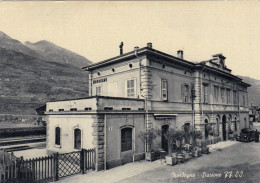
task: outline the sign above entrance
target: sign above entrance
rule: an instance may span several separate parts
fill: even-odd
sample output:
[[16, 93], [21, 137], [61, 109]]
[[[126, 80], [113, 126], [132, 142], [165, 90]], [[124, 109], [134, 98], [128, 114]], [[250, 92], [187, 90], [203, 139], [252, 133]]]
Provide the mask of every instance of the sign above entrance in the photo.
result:
[[101, 78], [103, 79], [93, 80], [93, 84], [105, 82], [107, 82], [107, 78]]
[[168, 119], [177, 118], [175, 117], [179, 114], [165, 114], [162, 113], [158, 114], [154, 114], [155, 119]]

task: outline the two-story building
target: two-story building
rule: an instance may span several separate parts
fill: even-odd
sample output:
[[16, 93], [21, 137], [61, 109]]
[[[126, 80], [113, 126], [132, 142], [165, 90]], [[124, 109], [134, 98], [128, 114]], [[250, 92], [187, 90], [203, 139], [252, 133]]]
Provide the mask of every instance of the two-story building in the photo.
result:
[[[148, 43], [146, 47], [141, 48], [135, 47], [133, 51], [123, 54], [122, 43], [120, 47], [120, 55], [115, 57], [83, 68], [89, 73], [89, 97], [80, 99], [50, 102], [46, 103], [46, 112], [48, 116], [47, 135], [47, 146], [48, 152], [68, 152], [83, 148], [96, 148], [98, 169], [109, 168], [144, 158], [145, 145], [139, 134], [149, 128], [156, 128], [165, 131], [170, 127], [175, 127], [179, 128], [193, 126], [203, 131], [204, 137], [208, 137], [206, 126], [210, 125], [223, 140], [227, 140], [229, 130], [236, 131], [249, 125], [247, 86], [250, 86], [237, 77], [231, 74], [231, 70], [225, 66], [225, 57], [221, 54], [213, 55], [212, 59], [197, 63], [184, 60], [183, 51], [179, 50], [176, 57], [159, 51], [152, 48], [152, 44]], [[157, 138], [157, 146], [167, 150], [166, 140], [162, 137]]]

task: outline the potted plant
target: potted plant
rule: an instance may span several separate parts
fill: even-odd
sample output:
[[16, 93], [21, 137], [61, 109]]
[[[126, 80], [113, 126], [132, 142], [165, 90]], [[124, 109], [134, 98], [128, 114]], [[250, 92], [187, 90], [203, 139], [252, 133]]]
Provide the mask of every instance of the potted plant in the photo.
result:
[[182, 147], [182, 143], [185, 137], [185, 133], [183, 129], [179, 130], [176, 130], [176, 133], [175, 138], [178, 143], [178, 148], [177, 161], [180, 162], [184, 162], [185, 158], [186, 153], [187, 154], [183, 146]]
[[176, 146], [177, 137], [179, 132], [179, 130], [174, 128], [170, 128], [163, 134], [166, 139], [167, 139], [168, 143], [168, 156], [164, 157], [166, 158], [166, 163], [169, 165], [173, 165], [177, 163], [176, 152], [172, 152], [174, 145]]
[[200, 155], [200, 150], [197, 144], [197, 139], [201, 139], [203, 138], [202, 133], [200, 130], [197, 130], [194, 128], [193, 127], [190, 131], [191, 136], [192, 140], [193, 152], [193, 156], [195, 157], [199, 157]]
[[157, 130], [156, 130], [153, 128], [149, 129], [145, 130], [147, 131], [141, 131], [139, 136], [145, 141], [147, 150], [145, 154], [145, 159], [150, 161], [154, 161], [155, 159], [155, 151], [153, 144], [154, 139], [157, 137]]

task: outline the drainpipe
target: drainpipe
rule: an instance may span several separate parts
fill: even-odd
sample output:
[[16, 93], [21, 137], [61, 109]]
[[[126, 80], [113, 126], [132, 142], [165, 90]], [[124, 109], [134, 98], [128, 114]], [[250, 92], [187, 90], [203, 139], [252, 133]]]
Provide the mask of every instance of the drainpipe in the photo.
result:
[[106, 159], [107, 151], [107, 146], [106, 137], [107, 125], [107, 121], [106, 114], [104, 114], [104, 170], [106, 170], [106, 165], [107, 157]]
[[[145, 127], [147, 131], [148, 123], [148, 111], [147, 102], [147, 98], [145, 96], [141, 95], [141, 90], [142, 92], [141, 87], [141, 65], [142, 67], [141, 62], [141, 60], [138, 55], [138, 49], [136, 49], [137, 47], [135, 49], [135, 55], [138, 60], [139, 58], [139, 74], [140, 90], [140, 94], [143, 98], [144, 96], [145, 102]], [[145, 138], [145, 154], [147, 151], [147, 143]]]

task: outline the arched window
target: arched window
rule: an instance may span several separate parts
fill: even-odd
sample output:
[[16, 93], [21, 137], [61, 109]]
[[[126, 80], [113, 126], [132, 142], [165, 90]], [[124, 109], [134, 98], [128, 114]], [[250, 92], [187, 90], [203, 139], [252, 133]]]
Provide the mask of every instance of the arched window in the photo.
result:
[[121, 131], [121, 152], [128, 151], [128, 150], [132, 150], [132, 128], [123, 128]]
[[77, 128], [75, 129], [74, 130], [74, 149], [81, 149], [81, 130]]
[[60, 140], [60, 127], [56, 127], [55, 130], [55, 145], [61, 145]]

